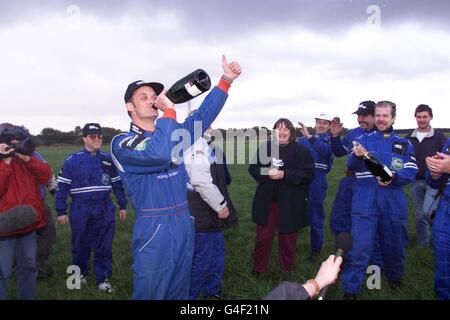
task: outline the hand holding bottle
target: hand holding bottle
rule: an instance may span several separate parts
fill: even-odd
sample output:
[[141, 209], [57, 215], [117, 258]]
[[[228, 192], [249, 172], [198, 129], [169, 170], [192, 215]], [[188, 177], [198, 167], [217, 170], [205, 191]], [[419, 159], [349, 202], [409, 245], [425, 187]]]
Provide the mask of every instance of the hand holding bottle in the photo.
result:
[[362, 145], [355, 141], [353, 141], [354, 148], [352, 150], [355, 156], [361, 157], [365, 164], [368, 170], [377, 178], [379, 182], [383, 182], [380, 185], [385, 187], [389, 185], [391, 180], [392, 180], [394, 175], [390, 168], [388, 167], [375, 156], [367, 151]]
[[166, 94], [168, 90], [163, 90], [157, 97], [155, 101], [154, 106], [155, 107], [163, 112], [168, 108], [174, 109], [174, 103], [168, 98], [167, 94]]
[[360, 144], [356, 142], [353, 142], [354, 146], [354, 148], [352, 150], [355, 155], [355, 156], [360, 157], [364, 156], [367, 152], [367, 150]]
[[395, 173], [396, 172], [392, 171], [392, 180], [387, 181], [383, 181], [380, 179], [378, 179], [378, 184], [382, 187], [388, 187], [392, 182], [395, 175]]

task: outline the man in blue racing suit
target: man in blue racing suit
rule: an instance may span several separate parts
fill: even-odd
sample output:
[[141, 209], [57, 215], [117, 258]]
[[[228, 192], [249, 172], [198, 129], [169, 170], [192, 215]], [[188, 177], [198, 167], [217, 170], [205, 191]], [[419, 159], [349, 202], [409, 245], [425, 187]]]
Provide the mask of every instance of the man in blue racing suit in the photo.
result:
[[[203, 133], [211, 124], [224, 106], [230, 84], [241, 74], [241, 68], [237, 62], [227, 63], [225, 56], [222, 56], [222, 65], [224, 73], [217, 87], [213, 88], [204, 100], [197, 112], [190, 116], [181, 124], [177, 122], [173, 103], [167, 98], [162, 83], [138, 81], [129, 84], [124, 97], [127, 110], [132, 120], [130, 132], [116, 136], [111, 143], [112, 155], [136, 213], [132, 244], [133, 266], [133, 299], [188, 299], [195, 236], [193, 220], [188, 209], [187, 196], [187, 177], [181, 154], [171, 154], [179, 145], [180, 136], [188, 137], [188, 146], [192, 145], [196, 138], [200, 138]], [[201, 131], [194, 136], [194, 122], [201, 123]], [[160, 109], [165, 115], [156, 122]]]
[[[374, 111], [375, 113], [375, 102], [368, 100], [360, 103], [357, 110], [352, 114], [356, 114], [359, 127], [352, 129], [341, 140], [340, 135], [344, 129], [338, 118], [333, 119], [330, 129], [331, 139], [330, 138], [333, 155], [339, 157], [350, 155], [353, 148], [353, 142], [358, 137], [375, 130]], [[335, 198], [330, 216], [330, 227], [333, 234], [337, 235], [341, 232], [351, 232], [351, 204], [355, 186], [355, 175], [353, 170], [347, 166], [346, 171], [346, 176], [340, 180], [338, 190]]]
[[[361, 288], [372, 251], [375, 238], [378, 234], [384, 266], [383, 270], [392, 288], [399, 287], [404, 271], [404, 263], [408, 239], [407, 230], [408, 206], [406, 196], [402, 187], [414, 181], [418, 169], [410, 141], [395, 134], [392, 127], [396, 114], [396, 105], [388, 101], [381, 101], [376, 104], [375, 113], [375, 124], [378, 130], [355, 139], [358, 143], [349, 159], [349, 164], [355, 171], [357, 188], [352, 203], [352, 213], [351, 232], [353, 239], [353, 246], [348, 255], [343, 274], [343, 283], [344, 299], [355, 299]], [[394, 172], [393, 180], [385, 183], [376, 179], [372, 172], [367, 169], [363, 156], [367, 151], [371, 153], [387, 166]]]
[[98, 289], [108, 293], [113, 291], [110, 281], [112, 274], [112, 247], [115, 225], [115, 208], [109, 195], [112, 189], [120, 205], [120, 217], [122, 221], [125, 219], [127, 202], [120, 178], [109, 154], [100, 150], [102, 143], [102, 131], [100, 125], [96, 123], [87, 123], [83, 129], [84, 149], [69, 156], [65, 161], [57, 180], [58, 186], [55, 203], [59, 223], [64, 224], [68, 223], [67, 208], [67, 200], [69, 193], [72, 199], [70, 210], [70, 223], [72, 234], [72, 253], [73, 265], [77, 265], [80, 269], [81, 275], [81, 284], [86, 284], [90, 261], [91, 252], [93, 248], [94, 254], [94, 268]]
[[330, 141], [330, 136], [328, 132], [331, 123], [332, 117], [324, 113], [321, 113], [315, 117], [315, 136], [311, 135], [305, 125], [299, 121], [300, 129], [303, 136], [298, 142], [307, 147], [311, 154], [315, 162], [315, 170], [314, 179], [311, 184], [309, 190], [309, 194], [308, 215], [310, 227], [310, 238], [311, 250], [310, 259], [314, 260], [319, 257], [324, 241], [324, 232], [323, 228], [325, 217], [325, 213], [324, 204], [328, 188], [327, 175], [331, 170], [333, 160], [333, 156]]
[[[345, 137], [341, 139], [340, 136], [343, 130], [343, 125], [338, 118], [333, 119], [330, 127], [331, 145], [334, 156], [341, 157], [351, 154], [353, 147], [353, 142], [358, 137], [376, 130], [374, 117], [375, 113], [375, 102], [368, 100], [360, 103], [357, 110], [352, 114], [356, 114], [359, 127], [353, 129], [348, 132]], [[351, 232], [351, 208], [353, 195], [356, 193], [356, 179], [354, 170], [349, 167], [347, 162], [345, 174], [346, 176], [340, 180], [335, 198], [330, 215], [330, 229], [335, 236], [342, 232]], [[383, 266], [378, 237], [375, 237], [374, 246], [370, 264], [377, 265], [382, 269]]]

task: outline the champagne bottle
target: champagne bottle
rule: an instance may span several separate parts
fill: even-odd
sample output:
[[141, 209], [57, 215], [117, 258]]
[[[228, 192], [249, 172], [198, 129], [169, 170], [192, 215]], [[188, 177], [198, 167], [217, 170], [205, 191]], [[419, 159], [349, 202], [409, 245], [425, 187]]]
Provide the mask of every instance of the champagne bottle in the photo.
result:
[[[393, 173], [385, 164], [375, 157], [372, 153], [366, 152], [367, 153], [363, 154], [362, 158], [366, 165], [368, 169], [375, 177], [381, 181], [381, 182], [386, 183], [391, 181], [393, 177]], [[355, 147], [359, 145], [357, 142], [353, 142], [353, 143]]]
[[209, 90], [211, 86], [211, 81], [209, 76], [203, 69], [198, 69], [183, 78], [174, 83], [171, 87], [167, 92], [167, 97], [175, 104], [184, 103], [205, 92]]

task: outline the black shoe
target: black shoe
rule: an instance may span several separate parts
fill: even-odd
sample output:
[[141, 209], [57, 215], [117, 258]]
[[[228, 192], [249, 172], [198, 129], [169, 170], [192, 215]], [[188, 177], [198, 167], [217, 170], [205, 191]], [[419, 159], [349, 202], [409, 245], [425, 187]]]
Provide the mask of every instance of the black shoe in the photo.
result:
[[260, 278], [262, 273], [261, 272], [253, 271], [252, 270], [252, 275], [257, 278]]
[[313, 262], [318, 260], [320, 258], [321, 252], [320, 250], [312, 250], [310, 254], [309, 260]]
[[343, 298], [343, 300], [357, 300], [357, 294], [344, 293]]
[[401, 281], [393, 281], [389, 280], [388, 283], [389, 281], [389, 287], [393, 290], [401, 289], [402, 285]]
[[53, 277], [54, 273], [54, 272], [52, 268], [48, 266], [49, 267], [39, 269], [38, 274], [38, 279], [49, 279]]
[[219, 293], [212, 295], [207, 295], [203, 296], [207, 299], [214, 300], [232, 300], [232, 297], [229, 295], [225, 293], [219, 292]]

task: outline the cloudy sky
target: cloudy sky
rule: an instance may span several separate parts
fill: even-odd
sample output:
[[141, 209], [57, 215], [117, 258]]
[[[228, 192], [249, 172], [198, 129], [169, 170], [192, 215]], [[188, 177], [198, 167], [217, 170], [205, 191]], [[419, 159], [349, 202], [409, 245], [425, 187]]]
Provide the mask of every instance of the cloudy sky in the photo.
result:
[[[397, 128], [415, 127], [414, 108], [421, 103], [429, 104], [435, 111], [434, 127], [449, 127], [450, 77], [450, 1], [387, 0], [383, 1], [345, 0], [158, 0], [136, 1], [0, 1], [0, 121], [26, 125], [34, 135], [47, 126], [66, 131], [88, 122], [98, 122], [102, 125], [127, 130], [129, 123], [122, 98], [127, 84], [138, 79], [161, 82], [168, 86], [196, 68], [206, 69], [215, 84], [221, 75], [221, 54], [225, 53], [229, 60], [238, 60], [244, 73], [233, 85], [225, 108], [215, 122], [214, 127], [231, 128], [271, 126], [279, 116], [313, 125], [314, 113], [325, 112], [340, 116], [347, 128], [356, 126], [356, 119], [351, 114], [362, 100], [391, 100], [398, 104]], [[177, 105], [179, 119], [185, 118], [187, 105]], [[195, 108], [202, 101], [200, 97], [192, 101]]]

